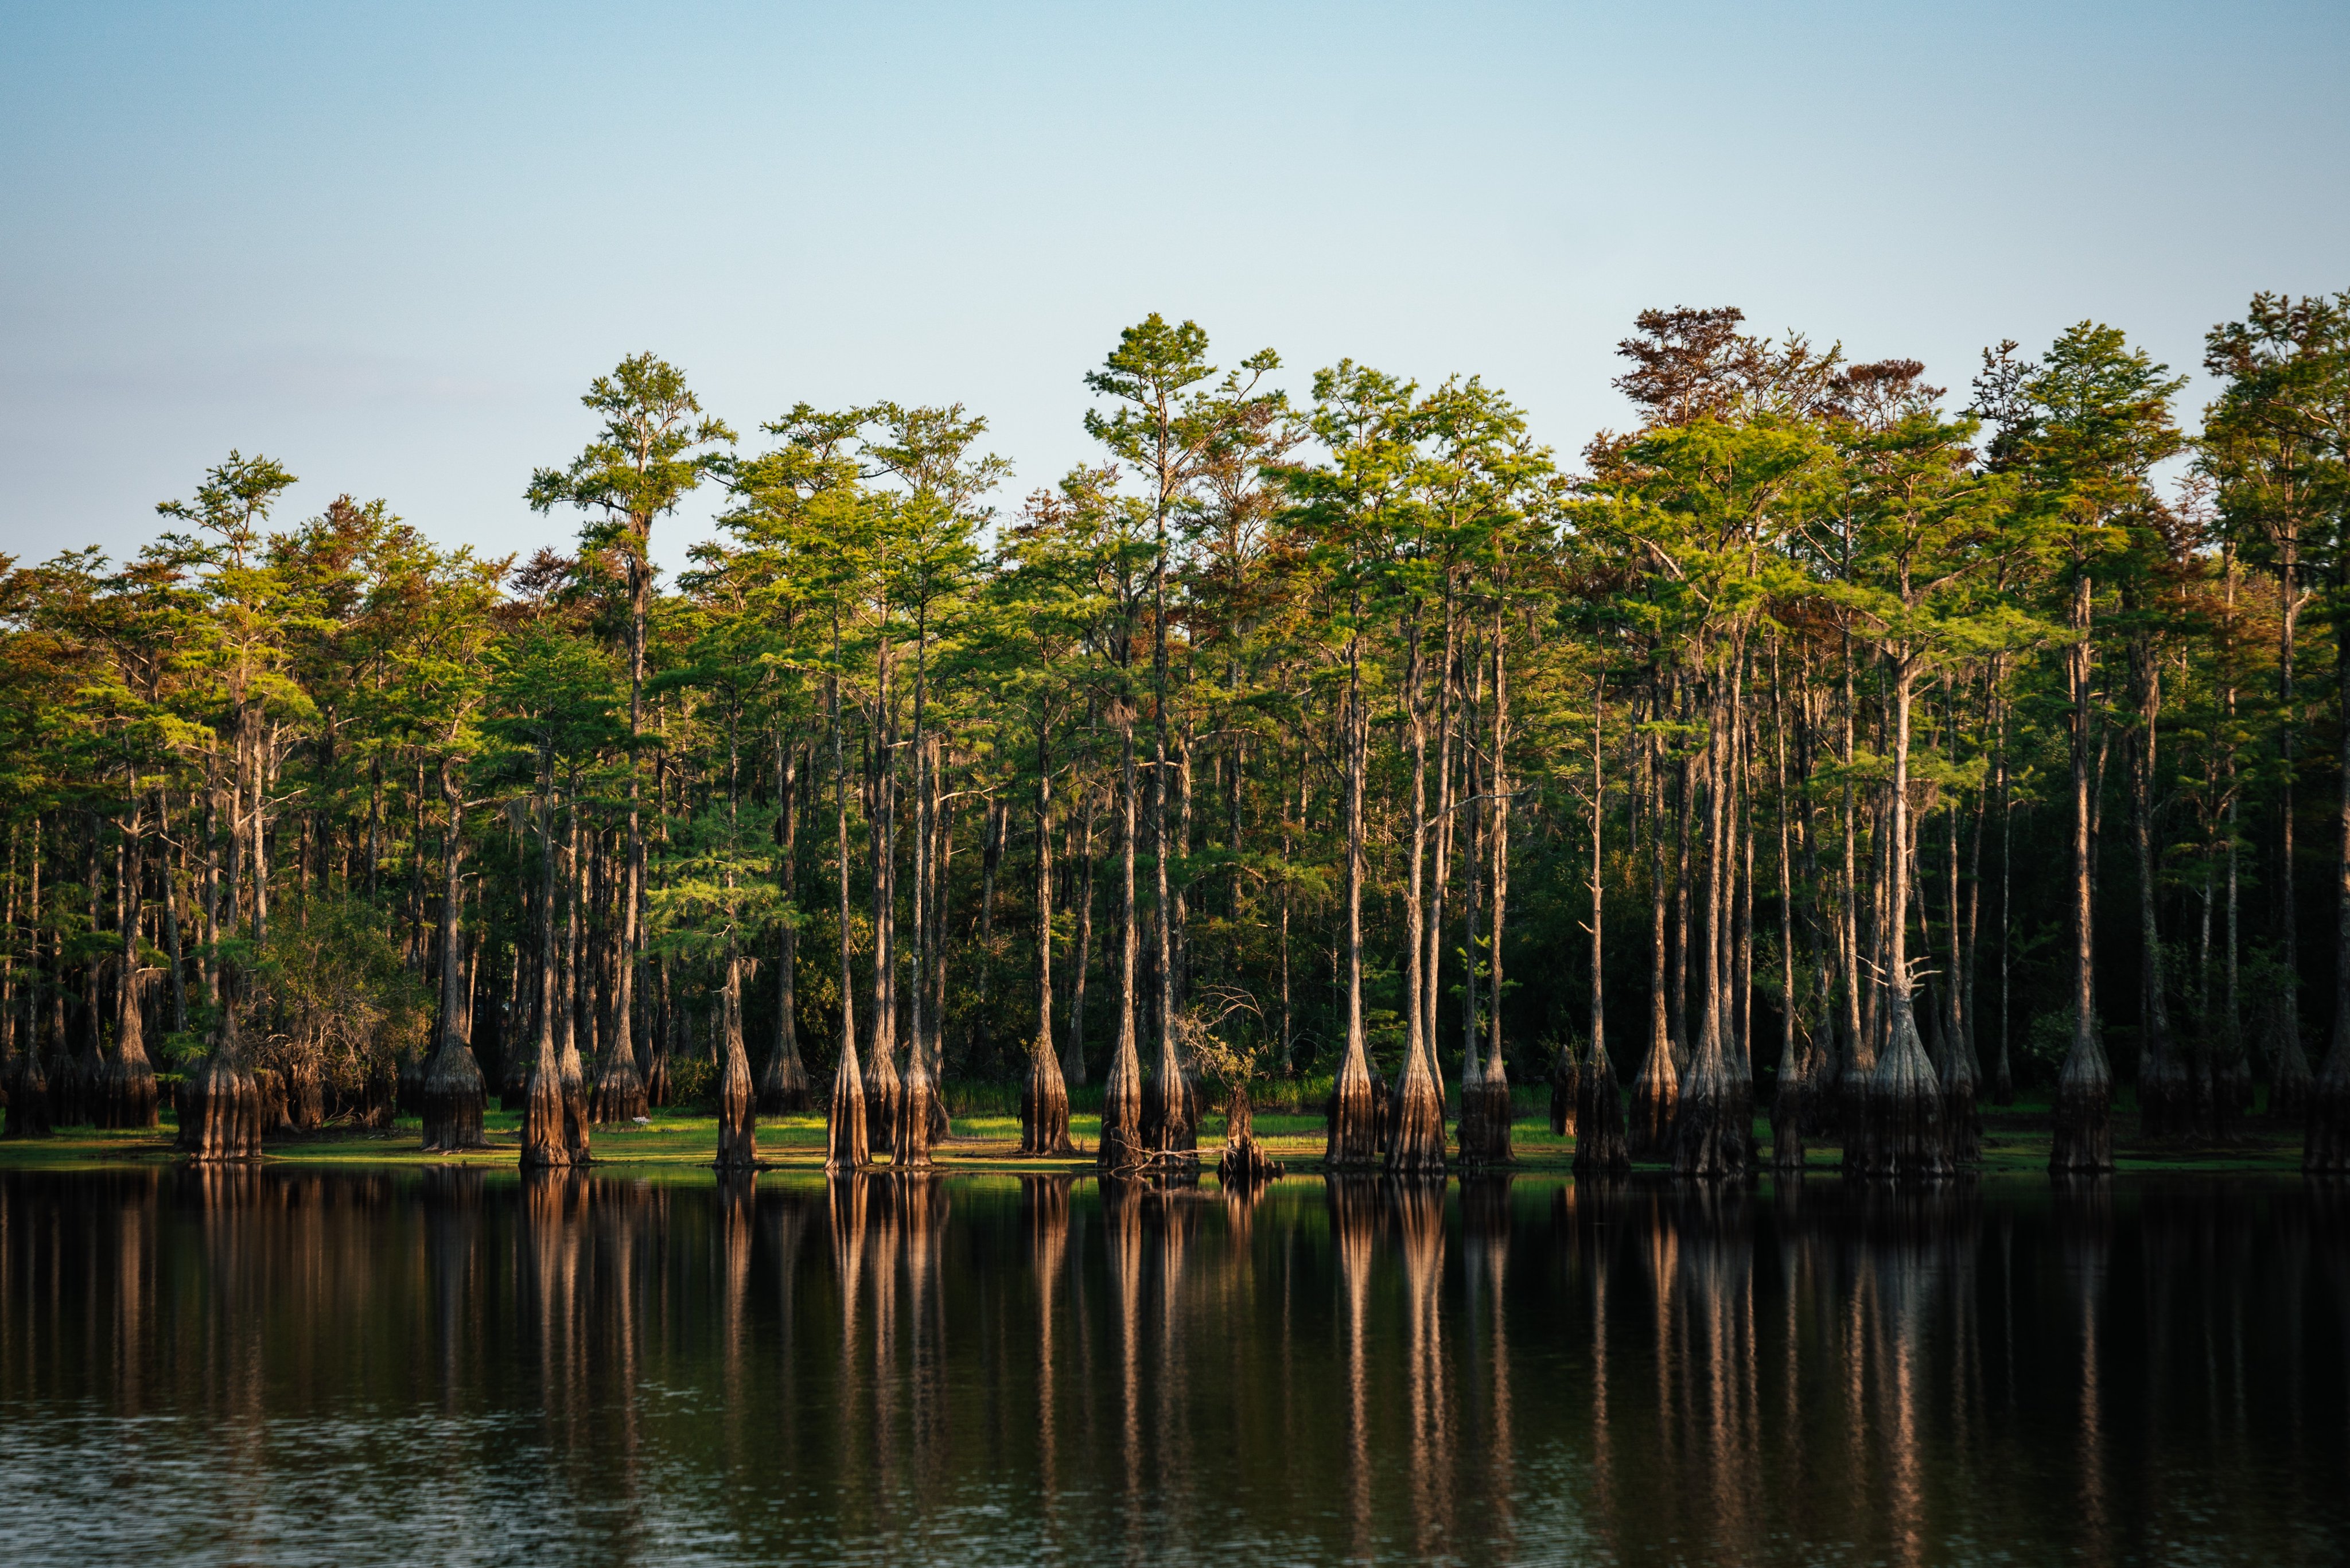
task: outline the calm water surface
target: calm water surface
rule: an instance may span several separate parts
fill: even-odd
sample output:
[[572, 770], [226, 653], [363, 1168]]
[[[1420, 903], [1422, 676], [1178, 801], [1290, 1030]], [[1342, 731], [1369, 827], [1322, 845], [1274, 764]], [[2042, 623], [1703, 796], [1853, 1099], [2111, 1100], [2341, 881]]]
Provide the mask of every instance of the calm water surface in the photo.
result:
[[2126, 1181], [2056, 1193], [2038, 1180], [1909, 1195], [1825, 1183], [1742, 1192], [1532, 1180], [1429, 1189], [1287, 1180], [1249, 1203], [1204, 1191], [1116, 1190], [1065, 1179], [660, 1180], [449, 1171], [355, 1176], [268, 1169], [0, 1175], [0, 1556], [12, 1563], [1318, 1563], [1354, 1559], [1630, 1563], [2335, 1563], [2350, 1550], [2350, 1193], [2238, 1179]]

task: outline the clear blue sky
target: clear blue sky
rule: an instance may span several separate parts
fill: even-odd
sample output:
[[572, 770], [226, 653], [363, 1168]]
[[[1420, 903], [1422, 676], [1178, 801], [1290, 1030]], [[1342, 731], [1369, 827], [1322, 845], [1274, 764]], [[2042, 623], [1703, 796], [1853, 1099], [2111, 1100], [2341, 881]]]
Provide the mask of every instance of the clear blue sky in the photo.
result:
[[[2111, 320], [2182, 370], [2198, 364], [2201, 333], [2259, 290], [2350, 289], [2350, 5], [0, 5], [0, 551], [36, 557], [81, 542], [125, 551], [232, 446], [276, 456], [302, 476], [287, 522], [344, 492], [381, 497], [436, 537], [503, 551], [569, 537], [572, 521], [533, 517], [519, 498], [531, 469], [575, 453], [589, 430], [577, 394], [628, 351], [663, 354], [745, 435], [795, 401], [961, 400], [993, 421], [991, 445], [1018, 464], [1010, 499], [1084, 458], [1082, 373], [1151, 309], [1200, 320], [1227, 359], [1273, 346], [1296, 384], [1341, 355], [1422, 379], [1477, 371], [1513, 392], [1563, 455], [1624, 417], [1608, 350], [1642, 306], [1729, 304], [1869, 358], [1906, 353], [1962, 392], [1981, 346], [2011, 336], [2035, 348], [2083, 317]], [[702, 521], [666, 529], [658, 554], [673, 566]]]

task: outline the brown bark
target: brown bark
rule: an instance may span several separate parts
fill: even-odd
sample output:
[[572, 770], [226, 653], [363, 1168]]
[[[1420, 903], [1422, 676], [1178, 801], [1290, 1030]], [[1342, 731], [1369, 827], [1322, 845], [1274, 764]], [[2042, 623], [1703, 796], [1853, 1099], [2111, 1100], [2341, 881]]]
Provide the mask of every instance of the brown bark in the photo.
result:
[[120, 938], [116, 1050], [105, 1064], [95, 1097], [96, 1124], [102, 1127], [144, 1128], [156, 1127], [158, 1090], [153, 1068], [144, 1048], [141, 997], [150, 971], [140, 968], [138, 938], [142, 901], [141, 804], [132, 768], [125, 764], [128, 806], [121, 826], [118, 859], [118, 924]]
[[755, 1095], [742, 1026], [742, 997], [745, 962], [737, 952], [730, 952], [726, 959], [721, 999], [722, 1014], [716, 1092], [718, 1129], [715, 1165], [722, 1171], [755, 1169], [758, 1163], [755, 1131], [756, 1113]]
[[443, 846], [443, 893], [441, 921], [441, 1027], [437, 1051], [428, 1064], [421, 1088], [421, 1145], [428, 1151], [484, 1147], [484, 1082], [470, 1044], [467, 1017], [461, 1004], [460, 923], [463, 802], [453, 759], [443, 759], [440, 771], [441, 793], [450, 814]]
[[1116, 1040], [1105, 1085], [1097, 1162], [1104, 1172], [1124, 1172], [1138, 1169], [1148, 1158], [1143, 1136], [1142, 1087], [1137, 1030], [1139, 936], [1136, 892], [1136, 847], [1139, 826], [1138, 787], [1133, 729], [1135, 714], [1129, 697], [1122, 692], [1114, 700], [1113, 715], [1119, 739], [1120, 774], [1118, 798], [1120, 872]]
[[536, 824], [541, 841], [540, 887], [537, 900], [537, 968], [534, 1061], [525, 1091], [520, 1163], [524, 1168], [567, 1167], [571, 1163], [570, 1146], [566, 1135], [560, 1056], [556, 1043], [560, 994], [555, 916], [558, 857], [555, 838], [551, 751], [542, 750], [536, 788]]
[[[1360, 636], [1357, 630], [1347, 642], [1348, 681], [1340, 713], [1342, 743], [1345, 759], [1344, 984], [1347, 1036], [1327, 1117], [1325, 1166], [1339, 1169], [1367, 1166], [1376, 1158], [1379, 1137], [1378, 1107], [1368, 1062], [1363, 1010], [1363, 955], [1364, 802], [1367, 745], [1367, 717], [1364, 708], [1360, 664]], [[1359, 620], [1359, 594], [1353, 607]]]
[[779, 877], [783, 918], [779, 920], [776, 1039], [758, 1085], [757, 1113], [770, 1116], [807, 1112], [813, 1102], [811, 1084], [797, 1042], [795, 988], [796, 962], [795, 893], [798, 753], [795, 746], [777, 735]]
[[1846, 1169], [1854, 1174], [1908, 1179], [1941, 1177], [1950, 1171], [1949, 1137], [1939, 1079], [1918, 1034], [1912, 997], [1913, 979], [1906, 945], [1914, 845], [1910, 833], [1909, 757], [1913, 673], [1905, 667], [1893, 671], [1892, 780], [1887, 797], [1887, 836], [1890, 871], [1886, 907], [1891, 911], [1885, 935], [1888, 1039], [1866, 1087], [1864, 1123], [1845, 1150]]
[[1022, 1154], [1057, 1157], [1075, 1154], [1069, 1135], [1069, 1097], [1054, 1046], [1052, 792], [1050, 713], [1039, 716], [1035, 883], [1037, 1015], [1021, 1099]]
[[[1679, 1100], [1679, 1081], [1669, 1019], [1669, 993], [1673, 975], [1669, 954], [1668, 907], [1670, 887], [1667, 865], [1662, 760], [1657, 742], [1650, 737], [1642, 741], [1638, 755], [1642, 774], [1638, 797], [1649, 837], [1650, 928], [1650, 996], [1648, 1040], [1641, 1067], [1635, 1077], [1627, 1141], [1632, 1158], [1655, 1159], [1666, 1155]], [[1661, 717], [1660, 693], [1651, 711]]]
[[1743, 1176], [1751, 1156], [1751, 1090], [1733, 1060], [1729, 989], [1735, 973], [1731, 933], [1735, 860], [1737, 727], [1740, 722], [1742, 658], [1734, 649], [1722, 659], [1720, 679], [1728, 689], [1709, 694], [1709, 740], [1702, 754], [1707, 799], [1705, 938], [1700, 963], [1699, 1030], [1672, 1133], [1670, 1159], [1676, 1175], [1712, 1179]]
[[2054, 1129], [2050, 1169], [2054, 1174], [2106, 1172], [2113, 1168], [2110, 1121], [2112, 1082], [2095, 1023], [2093, 961], [2092, 790], [2090, 774], [2091, 625], [2092, 585], [2085, 569], [2075, 576], [2070, 622], [2077, 641], [2065, 653], [2072, 701], [2070, 750], [2073, 830], [2071, 906], [2074, 1025], [2072, 1042], [2060, 1072], [2053, 1115]]
[[[848, 784], [842, 738], [837, 676], [827, 680], [836, 798], [840, 1025], [837, 1067], [828, 1102], [826, 1170], [836, 1173], [853, 1172], [870, 1162], [869, 1122], [863, 1098], [858, 1056], [852, 968], [848, 813]], [[836, 628], [835, 662], [839, 654]]]

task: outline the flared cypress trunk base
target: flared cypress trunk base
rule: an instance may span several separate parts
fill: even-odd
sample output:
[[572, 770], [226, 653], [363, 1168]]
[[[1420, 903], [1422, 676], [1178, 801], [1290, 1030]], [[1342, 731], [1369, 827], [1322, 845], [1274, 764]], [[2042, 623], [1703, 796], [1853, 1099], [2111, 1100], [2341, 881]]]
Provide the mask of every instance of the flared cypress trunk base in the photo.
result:
[[1463, 1081], [1459, 1117], [1455, 1130], [1460, 1159], [1464, 1163], [1482, 1162], [1489, 1140], [1486, 1104], [1481, 1092], [1482, 1081]]
[[533, 1072], [525, 1095], [520, 1162], [525, 1169], [568, 1168], [574, 1161], [567, 1129], [567, 1115], [559, 1072]]
[[650, 1098], [632, 1051], [608, 1051], [589, 1097], [588, 1118], [592, 1124], [617, 1124], [632, 1122], [649, 1114]]
[[869, 1123], [862, 1098], [862, 1087], [853, 1057], [845, 1047], [827, 1106], [826, 1169], [835, 1172], [853, 1171], [869, 1162]]
[[648, 1107], [667, 1107], [672, 1103], [673, 1096], [669, 1052], [665, 1046], [656, 1045], [649, 1054], [641, 1074], [645, 1089]]
[[487, 1147], [484, 1128], [486, 1085], [470, 1045], [453, 1044], [441, 1050], [428, 1067], [422, 1087], [422, 1147], [428, 1151], [450, 1151]]
[[1674, 1130], [1681, 1108], [1681, 1086], [1668, 1047], [1652, 1047], [1634, 1085], [1626, 1137], [1631, 1158], [1651, 1160], [1670, 1158], [1674, 1146]]
[[1397, 1090], [1384, 1168], [1392, 1175], [1441, 1175], [1447, 1168], [1443, 1106], [1433, 1080], [1420, 1063], [1408, 1063]]
[[1143, 1143], [1162, 1158], [1197, 1157], [1197, 1097], [1188, 1075], [1173, 1060], [1163, 1057], [1159, 1069], [1143, 1084], [1141, 1110]]
[[127, 1058], [119, 1054], [108, 1064], [96, 1097], [95, 1114], [96, 1125], [102, 1128], [123, 1129], [152, 1128], [158, 1126], [159, 1086], [151, 1064], [143, 1054]]
[[755, 1136], [756, 1107], [753, 1085], [747, 1064], [737, 1052], [722, 1075], [718, 1096], [718, 1136], [714, 1164], [721, 1171], [744, 1171], [755, 1169], [758, 1162]]
[[1604, 1049], [1593, 1052], [1579, 1076], [1575, 1120], [1574, 1168], [1581, 1175], [1627, 1171], [1630, 1164], [1622, 1097], [1611, 1061]]
[[1069, 1100], [1059, 1063], [1047, 1042], [1039, 1042], [1032, 1050], [1028, 1072], [1023, 1085], [1020, 1106], [1021, 1129], [1020, 1154], [1033, 1157], [1059, 1157], [1076, 1153], [1069, 1133]]
[[1751, 1092], [1744, 1080], [1719, 1061], [1708, 1063], [1700, 1058], [1683, 1085], [1669, 1137], [1670, 1163], [1676, 1175], [1711, 1179], [1744, 1177], [1752, 1157]]
[[2053, 1138], [2049, 1168], [2054, 1174], [2102, 1174], [2114, 1169], [2111, 1127], [2112, 1085], [2102, 1067], [2093, 1072], [2067, 1072], [2059, 1081], [2052, 1112]]
[[1336, 1080], [1326, 1113], [1324, 1164], [1334, 1170], [1369, 1167], [1378, 1158], [1379, 1144], [1378, 1106], [1373, 1086], [1374, 1080], [1358, 1055], [1345, 1061]]
[[1850, 1174], [1899, 1179], [1944, 1178], [1950, 1172], [1950, 1131], [1940, 1083], [1919, 1039], [1914, 1020], [1906, 1006], [1896, 1001], [1892, 1037], [1863, 1092], [1860, 1134], [1845, 1150], [1845, 1169]]
[[904, 1075], [891, 1151], [892, 1164], [902, 1169], [924, 1169], [931, 1167], [934, 1135], [932, 1116], [935, 1108], [933, 1089], [926, 1068], [917, 1064]]
[[1489, 1074], [1476, 1083], [1462, 1085], [1459, 1142], [1462, 1164], [1473, 1166], [1500, 1166], [1513, 1161], [1512, 1116], [1513, 1109], [1507, 1080]]
[[259, 1158], [262, 1153], [263, 1111], [258, 1086], [252, 1073], [214, 1053], [184, 1080], [180, 1099], [180, 1150], [192, 1161], [202, 1163]]
[[814, 1094], [809, 1075], [796, 1050], [778, 1050], [772, 1054], [759, 1081], [756, 1098], [757, 1114], [770, 1117], [807, 1113], [814, 1106]]

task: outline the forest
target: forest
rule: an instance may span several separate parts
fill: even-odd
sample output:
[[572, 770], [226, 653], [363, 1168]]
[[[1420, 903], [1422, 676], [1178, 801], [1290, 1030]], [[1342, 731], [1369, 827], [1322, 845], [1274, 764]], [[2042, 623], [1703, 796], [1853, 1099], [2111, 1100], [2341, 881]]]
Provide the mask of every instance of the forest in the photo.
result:
[[[1148, 317], [1083, 377], [1094, 461], [1014, 503], [983, 417], [962, 406], [794, 407], [743, 433], [703, 408], [679, 367], [639, 354], [588, 388], [582, 449], [516, 481], [559, 545], [496, 559], [349, 494], [299, 522], [280, 517], [288, 466], [234, 451], [171, 501], [137, 556], [0, 559], [0, 726], [5, 726], [0, 1056], [8, 1137], [161, 1122], [195, 1161], [253, 1158], [270, 1137], [415, 1116], [426, 1149], [483, 1147], [488, 1103], [519, 1113], [525, 1168], [586, 1163], [597, 1128], [686, 1101], [715, 1110], [717, 1167], [755, 1168], [759, 1118], [821, 1113], [828, 1168], [930, 1165], [958, 1092], [1016, 1094], [1023, 1154], [1177, 1176], [1199, 1168], [1202, 1116], [1221, 1113], [1227, 1178], [1262, 1172], [1251, 1109], [1274, 1096], [1324, 1112], [1326, 1166], [1422, 1173], [1511, 1162], [1513, 1091], [1546, 1100], [1578, 1168], [1736, 1177], [1836, 1146], [1847, 1172], [1934, 1178], [1977, 1159], [1983, 1106], [2045, 1102], [2053, 1172], [2112, 1169], [2117, 1114], [2147, 1138], [2216, 1147], [2259, 1120], [2299, 1130], [2309, 1171], [2350, 1168], [2350, 296], [2258, 296], [2203, 340], [2214, 395], [2191, 431], [2185, 379], [2106, 324], [1987, 348], [1960, 392], [1909, 358], [1861, 362], [1800, 333], [1758, 336], [1733, 307], [1644, 311], [1613, 367], [1637, 421], [1562, 458], [1502, 390], [1471, 375], [1426, 384], [1343, 360], [1286, 392], [1274, 351], [1218, 361], [1199, 326]], [[692, 495], [719, 498], [715, 535], [664, 579], [654, 545]], [[1072, 1101], [1100, 1118], [1088, 1148], [1072, 1138]]]

